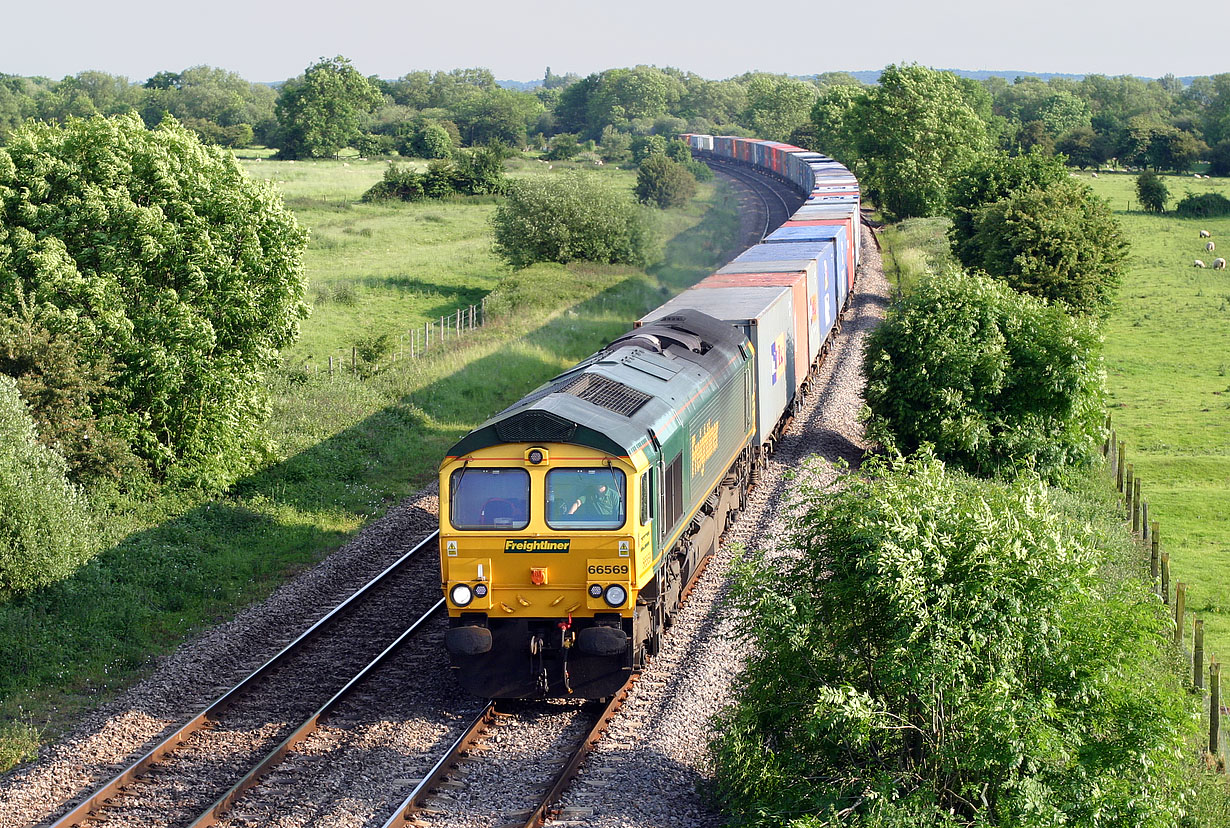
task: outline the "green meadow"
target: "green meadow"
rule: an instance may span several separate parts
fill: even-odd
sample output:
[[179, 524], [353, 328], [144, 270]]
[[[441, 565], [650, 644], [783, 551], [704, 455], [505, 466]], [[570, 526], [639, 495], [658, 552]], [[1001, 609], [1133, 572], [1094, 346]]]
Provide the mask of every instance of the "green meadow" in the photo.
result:
[[[491, 254], [491, 198], [405, 204], [361, 204], [358, 197], [383, 174], [385, 163], [354, 158], [314, 162], [277, 162], [256, 156], [242, 159], [253, 175], [273, 181], [312, 236], [306, 262], [313, 313], [302, 325], [302, 336], [267, 379], [271, 396], [270, 443], [263, 467], [218, 497], [168, 493], [156, 500], [107, 503], [102, 527], [108, 547], [67, 581], [0, 605], [0, 772], [34, 756], [38, 746], [70, 727], [82, 711], [114, 695], [147, 673], [156, 659], [196, 632], [264, 597], [287, 578], [322, 559], [391, 505], [433, 481], [440, 456], [464, 432], [630, 327], [632, 320], [727, 261], [739, 236], [735, 201], [717, 184], [706, 184], [688, 207], [659, 214], [662, 261], [647, 270], [595, 265], [541, 265], [514, 272]], [[347, 356], [355, 343], [383, 335], [395, 338], [446, 312], [478, 301], [486, 295], [491, 323], [418, 360], [383, 360], [358, 375], [320, 370], [330, 354]], [[586, 163], [544, 165], [530, 159], [512, 159], [511, 175], [552, 175]], [[636, 174], [604, 166], [594, 174], [613, 177], [631, 191]]]
[[[1160, 522], [1161, 548], [1171, 555], [1172, 580], [1188, 584], [1188, 611], [1206, 624], [1206, 651], [1230, 659], [1230, 271], [1211, 270], [1213, 258], [1230, 254], [1230, 218], [1185, 219], [1168, 212], [1160, 215], [1139, 212], [1135, 191], [1135, 174], [1101, 174], [1097, 180], [1083, 176], [1111, 204], [1131, 244], [1132, 256], [1115, 311], [1105, 327], [1110, 412], [1120, 439], [1126, 442], [1127, 458], [1142, 481], [1142, 496], [1149, 502], [1151, 518]], [[1218, 192], [1230, 198], [1230, 181], [1165, 175], [1171, 207], [1186, 193]], [[1208, 254], [1198, 231], [1208, 229], [1219, 250]], [[1198, 258], [1210, 268], [1193, 267]]]

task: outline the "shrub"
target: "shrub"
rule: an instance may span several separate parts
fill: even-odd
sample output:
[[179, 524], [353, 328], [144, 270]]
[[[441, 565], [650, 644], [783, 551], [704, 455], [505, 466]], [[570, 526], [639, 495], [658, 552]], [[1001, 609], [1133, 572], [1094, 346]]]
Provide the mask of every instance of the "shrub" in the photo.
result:
[[749, 557], [736, 565], [731, 601], [735, 630], [751, 654], [733, 704], [715, 722], [716, 797], [741, 826], [865, 826], [1179, 826], [1186, 792], [1184, 739], [1193, 732], [1192, 704], [1157, 654], [1168, 620], [1145, 584], [1103, 580], [1101, 574], [1127, 552], [1111, 551], [1110, 505], [1095, 520], [1030, 479], [1004, 484], [973, 480], [925, 454], [913, 460], [868, 464], [838, 492], [804, 483], [791, 554]]
[[1068, 177], [1049, 186], [1018, 190], [1005, 198], [976, 209], [973, 215], [973, 233], [964, 252], [967, 263], [1003, 280], [1019, 291], [1052, 301], [1062, 302], [1075, 312], [1085, 314], [1106, 314], [1111, 306], [1122, 276], [1128, 245], [1108, 205], [1083, 184]]
[[639, 166], [645, 159], [652, 155], [666, 153], [667, 141], [662, 135], [645, 135], [632, 138], [629, 146], [632, 161]]
[[1151, 170], [1146, 170], [1137, 177], [1136, 184], [1137, 193], [1141, 204], [1146, 211], [1160, 213], [1164, 211], [1166, 202], [1169, 196], [1169, 191], [1161, 177]]
[[662, 209], [684, 206], [696, 193], [697, 181], [684, 165], [672, 160], [666, 156], [654, 154], [648, 157], [640, 164], [634, 193], [640, 202], [653, 205]]
[[396, 198], [405, 201], [417, 201], [426, 197], [423, 175], [410, 168], [404, 168], [391, 163], [384, 173], [382, 179], [366, 191], [360, 199], [365, 202], [370, 202]]
[[996, 280], [951, 270], [922, 281], [911, 293], [890, 308], [885, 320], [869, 337], [864, 358], [867, 387], [864, 395], [870, 409], [869, 436], [906, 454], [930, 443], [941, 458], [976, 475], [1012, 474], [1030, 465], [1049, 478], [1061, 475], [1067, 466], [1086, 464], [1093, 456], [1102, 421], [1102, 372], [1099, 338], [1092, 323], [1070, 317], [1059, 308], [1017, 293]]
[[563, 133], [552, 137], [549, 151], [545, 155], [545, 159], [555, 161], [570, 160], [580, 153], [582, 149], [575, 134]]
[[67, 463], [56, 451], [40, 443], [32, 417], [11, 377], [0, 375], [0, 597], [46, 585], [69, 575], [89, 557], [93, 549], [91, 523], [86, 503], [79, 490], [66, 480]]
[[591, 174], [573, 172], [557, 177], [542, 177], [517, 181], [510, 185], [507, 200], [498, 207], [492, 219], [496, 252], [515, 267], [522, 268], [537, 262], [567, 262], [576, 260], [643, 265], [650, 259], [652, 242], [648, 219], [631, 200]]
[[1188, 193], [1176, 204], [1175, 212], [1183, 217], [1206, 218], [1230, 215], [1230, 200], [1218, 193], [1207, 193], [1199, 195]]

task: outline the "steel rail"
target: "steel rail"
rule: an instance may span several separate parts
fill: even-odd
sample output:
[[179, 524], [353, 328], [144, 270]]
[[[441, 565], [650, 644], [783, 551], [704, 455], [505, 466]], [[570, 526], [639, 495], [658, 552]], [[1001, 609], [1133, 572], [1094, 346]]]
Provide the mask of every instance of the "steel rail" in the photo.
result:
[[382, 828], [400, 828], [410, 824], [414, 814], [422, 808], [421, 801], [427, 797], [458, 763], [462, 755], [477, 742], [486, 727], [494, 721], [496, 714], [494, 701], [490, 699], [474, 718], [464, 731], [396, 809], [392, 816], [383, 824]]
[[289, 644], [241, 681], [119, 773], [50, 825], [49, 828], [67, 828], [78, 825], [94, 812], [105, 808], [110, 801], [122, 792], [124, 786], [136, 782], [149, 767], [172, 753], [192, 735], [229, 708], [241, 695], [283, 663], [309, 641], [316, 638], [356, 606], [390, 574], [400, 568], [418, 552], [436, 541], [439, 535], [438, 529], [321, 618]]
[[442, 597], [436, 604], [410, 626], [392, 643], [348, 681], [346, 685], [303, 722], [276, 747], [203, 813], [190, 823], [188, 828], [207, 828], [219, 822], [241, 797], [282, 761], [300, 743], [319, 728], [322, 719], [347, 698], [389, 657], [397, 651], [418, 632], [423, 625], [445, 607], [445, 601]]

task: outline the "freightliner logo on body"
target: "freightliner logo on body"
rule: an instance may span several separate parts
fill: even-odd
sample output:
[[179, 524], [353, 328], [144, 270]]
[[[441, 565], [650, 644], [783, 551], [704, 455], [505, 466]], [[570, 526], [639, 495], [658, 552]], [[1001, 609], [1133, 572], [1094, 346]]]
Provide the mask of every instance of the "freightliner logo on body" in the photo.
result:
[[504, 553], [531, 553], [535, 552], [554, 553], [568, 553], [570, 545], [570, 539], [523, 539], [509, 538], [505, 540]]

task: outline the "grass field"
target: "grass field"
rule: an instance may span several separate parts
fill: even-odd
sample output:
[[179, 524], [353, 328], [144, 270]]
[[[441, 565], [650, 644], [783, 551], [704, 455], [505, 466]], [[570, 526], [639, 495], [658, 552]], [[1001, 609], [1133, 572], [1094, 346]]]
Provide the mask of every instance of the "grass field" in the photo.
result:
[[[303, 337], [286, 355], [285, 368], [270, 375], [272, 454], [266, 468], [237, 483], [225, 496], [206, 501], [190, 495], [168, 495], [153, 503], [124, 503], [112, 508], [104, 528], [110, 546], [72, 578], [0, 606], [0, 772], [33, 755], [39, 744], [72, 724], [81, 711], [116, 693], [148, 671], [155, 657], [269, 592], [286, 578], [335, 550], [367, 521], [432, 480], [445, 447], [488, 416], [630, 327], [631, 320], [727, 260], [739, 232], [734, 200], [711, 183], [689, 207], [661, 215], [664, 261], [647, 271], [601, 266], [536, 266], [515, 274], [490, 254], [490, 199], [439, 203], [363, 205], [356, 200], [383, 172], [384, 164], [353, 159], [294, 164], [249, 158], [244, 162], [254, 174], [275, 181], [313, 238], [306, 263], [315, 313], [303, 323]], [[374, 334], [405, 330], [488, 293], [493, 322], [424, 360], [402, 362], [366, 378], [305, 372], [300, 367]], [[515, 160], [516, 175], [555, 174], [564, 168]], [[606, 168], [600, 172], [632, 187], [634, 173]]]
[[[1133, 463], [1153, 518], [1160, 521], [1162, 549], [1171, 554], [1172, 580], [1188, 583], [1188, 609], [1206, 622], [1206, 651], [1230, 658], [1230, 272], [1193, 268], [1195, 258], [1211, 265], [1213, 257], [1227, 253], [1206, 254], [1199, 230], [1208, 229], [1221, 250], [1230, 252], [1230, 217], [1210, 220], [1183, 219], [1172, 214], [1154, 215], [1135, 211], [1135, 175], [1104, 174], [1087, 182], [1113, 206], [1132, 246], [1132, 257], [1116, 310], [1105, 326], [1110, 409], [1119, 437], [1127, 443], [1127, 460]], [[1188, 191], [1198, 194], [1211, 191], [1230, 196], [1230, 181], [1166, 176], [1172, 205]]]

